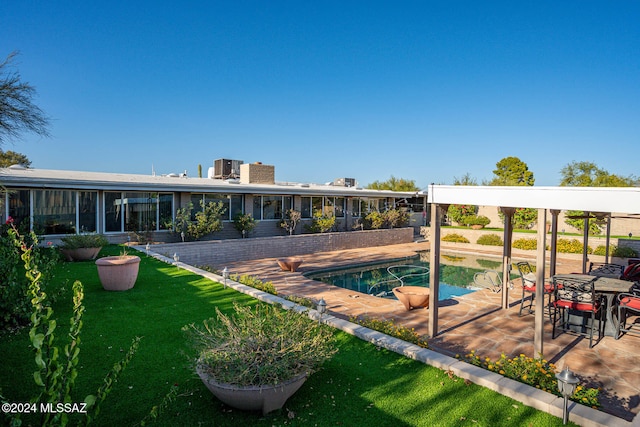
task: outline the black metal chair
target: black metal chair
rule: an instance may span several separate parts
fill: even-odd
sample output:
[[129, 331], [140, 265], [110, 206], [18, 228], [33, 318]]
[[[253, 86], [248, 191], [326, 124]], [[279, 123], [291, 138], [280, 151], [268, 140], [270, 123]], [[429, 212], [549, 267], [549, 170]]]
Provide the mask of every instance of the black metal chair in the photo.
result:
[[[627, 327], [627, 318], [630, 311], [632, 315], [640, 316], [640, 287], [634, 285], [632, 288], [630, 293], [622, 293], [617, 296], [618, 317], [618, 321], [616, 335], [616, 339], [620, 338], [622, 333], [628, 333], [638, 335], [640, 335], [640, 317]], [[637, 330], [634, 326], [638, 327]]]
[[[593, 347], [593, 334], [595, 329], [598, 328], [598, 343], [602, 336], [602, 327], [604, 322], [601, 318], [596, 325], [596, 316], [601, 314], [603, 305], [602, 297], [595, 292], [595, 281], [597, 277], [590, 278], [578, 277], [570, 277], [571, 275], [553, 277], [554, 293], [554, 300], [551, 305], [553, 309], [552, 325], [552, 338], [555, 339], [556, 327], [559, 320], [564, 331], [576, 332], [580, 335], [587, 335], [584, 329], [588, 329], [589, 343], [589, 348]], [[579, 317], [581, 323], [573, 323], [571, 322]], [[585, 318], [585, 314], [589, 314], [590, 322]]]
[[620, 278], [624, 271], [625, 267], [621, 265], [617, 264], [607, 263], [597, 263], [591, 262], [589, 268], [588, 274], [591, 275], [601, 277]]
[[[516, 267], [520, 275], [522, 282], [522, 298], [519, 313], [520, 317], [525, 306], [525, 302], [527, 295], [531, 295], [528, 306], [529, 313], [533, 312], [532, 308], [535, 299], [536, 287], [536, 275], [528, 261], [516, 263]], [[551, 284], [545, 283], [544, 288], [544, 294], [549, 296], [549, 304], [550, 304], [553, 291], [553, 287]]]

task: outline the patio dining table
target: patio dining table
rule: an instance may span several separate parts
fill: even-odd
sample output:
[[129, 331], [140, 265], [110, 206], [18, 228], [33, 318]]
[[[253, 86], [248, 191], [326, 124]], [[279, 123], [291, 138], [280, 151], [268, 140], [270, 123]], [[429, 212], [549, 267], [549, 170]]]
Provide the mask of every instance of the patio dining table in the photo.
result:
[[584, 280], [594, 280], [594, 287], [595, 291], [604, 295], [606, 299], [606, 305], [605, 309], [606, 317], [604, 328], [604, 336], [616, 336], [618, 318], [617, 320], [614, 304], [615, 297], [618, 293], [629, 292], [634, 282], [615, 278], [602, 276], [596, 276], [584, 274], [560, 274], [553, 277], [558, 278], [576, 278]]

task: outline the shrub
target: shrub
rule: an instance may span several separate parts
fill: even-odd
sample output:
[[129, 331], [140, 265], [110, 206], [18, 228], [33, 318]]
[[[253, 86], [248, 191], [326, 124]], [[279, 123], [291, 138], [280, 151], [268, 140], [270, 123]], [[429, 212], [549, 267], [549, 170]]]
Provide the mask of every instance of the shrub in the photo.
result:
[[[473, 351], [461, 358], [458, 354], [456, 357], [470, 364], [481, 367], [517, 381], [530, 385], [547, 392], [560, 396], [555, 375], [557, 371], [556, 366], [541, 357], [537, 358], [526, 357], [523, 353], [509, 360], [503, 353], [499, 359], [493, 362], [489, 357], [481, 358]], [[578, 402], [595, 408], [600, 406], [598, 399], [599, 390], [592, 388], [585, 388], [579, 385], [571, 399]]]
[[293, 310], [282, 310], [277, 307], [261, 303], [254, 307], [244, 307], [234, 302], [235, 315], [227, 316], [216, 307], [216, 316], [204, 321], [202, 326], [196, 327], [193, 323], [182, 328], [190, 337], [197, 352], [197, 363], [201, 366], [218, 382], [243, 386], [254, 386], [279, 384], [305, 373], [310, 374], [336, 353], [333, 329]]
[[[0, 227], [0, 271], [0, 332], [6, 332], [27, 324], [32, 310], [30, 299], [27, 293], [29, 282], [25, 276], [21, 261], [20, 246], [16, 246], [14, 239], [9, 233], [12, 222], [10, 217], [5, 225]], [[52, 270], [60, 260], [60, 253], [50, 245], [43, 247], [37, 245], [37, 240], [35, 234], [29, 234], [24, 237], [26, 247], [32, 247], [31, 255], [41, 274], [40, 285], [52, 301], [59, 293], [49, 291], [49, 280]]]
[[392, 320], [386, 320], [370, 317], [354, 317], [349, 318], [351, 322], [359, 324], [363, 326], [386, 334], [414, 344], [424, 348], [428, 348], [427, 340], [418, 335], [413, 328], [408, 328], [397, 324]]
[[520, 238], [515, 240], [514, 240], [512, 244], [513, 248], [527, 250], [536, 250], [537, 248], [537, 240], [534, 238]]
[[233, 221], [234, 228], [241, 233], [242, 237], [244, 238], [254, 229], [256, 225], [256, 221], [250, 213], [243, 214], [239, 213], [234, 216]]
[[315, 309], [317, 306], [317, 302], [307, 297], [294, 295], [290, 295], [285, 297], [286, 300], [290, 301], [307, 308]]
[[383, 216], [380, 212], [376, 211], [370, 211], [364, 218], [364, 228], [369, 229], [379, 229], [384, 226], [385, 220]]
[[96, 248], [106, 246], [109, 242], [104, 235], [95, 233], [91, 233], [87, 234], [83, 234], [71, 235], [61, 238], [62, 243], [61, 248], [66, 249], [91, 248]]
[[470, 243], [470, 241], [465, 237], [455, 233], [450, 233], [452, 234], [448, 234], [443, 237], [442, 236], [442, 241], [460, 243]]
[[336, 219], [333, 214], [324, 214], [319, 209], [313, 213], [312, 223], [305, 228], [312, 233], [323, 233], [331, 231], [335, 225]]
[[478, 238], [476, 243], [481, 245], [496, 246], [503, 246], [504, 244], [503, 240], [502, 239], [499, 235], [495, 234], [484, 234]]
[[409, 216], [407, 212], [401, 209], [389, 209], [382, 214], [384, 222], [384, 226], [391, 229], [404, 226], [409, 222]]
[[461, 223], [464, 225], [470, 226], [475, 225], [480, 225], [484, 227], [490, 223], [490, 219], [488, 217], [480, 215], [481, 216], [474, 215], [470, 215], [463, 218], [462, 219]]
[[478, 206], [472, 205], [459, 205], [453, 204], [448, 207], [447, 216], [449, 220], [454, 222], [461, 223], [465, 217], [472, 215], [476, 215], [478, 211]]
[[620, 257], [625, 258], [633, 258], [638, 256], [638, 254], [633, 248], [629, 247], [615, 247], [615, 245], [611, 251], [612, 256]]
[[[568, 253], [583, 253], [583, 243], [576, 239], [558, 239], [556, 249], [557, 247], [557, 252]], [[591, 247], [587, 247], [587, 253], [591, 254], [593, 251]]]
[[239, 276], [236, 274], [229, 277], [233, 280], [243, 284], [273, 295], [278, 295], [275, 287], [271, 281], [264, 282], [260, 279], [254, 276], [247, 275], [243, 275]]

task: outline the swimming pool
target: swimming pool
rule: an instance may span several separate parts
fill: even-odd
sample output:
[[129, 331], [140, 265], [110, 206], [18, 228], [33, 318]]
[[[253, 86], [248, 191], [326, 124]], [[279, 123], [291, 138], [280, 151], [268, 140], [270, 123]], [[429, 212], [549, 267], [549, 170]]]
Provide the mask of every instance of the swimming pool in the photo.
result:
[[[304, 275], [308, 278], [357, 292], [387, 298], [394, 298], [391, 288], [401, 286], [398, 276], [405, 285], [429, 287], [429, 263], [423, 260], [429, 257], [423, 254], [412, 258], [377, 263], [356, 265], [350, 267], [312, 272]], [[461, 265], [441, 264], [440, 269], [440, 285], [439, 300], [445, 300], [471, 293], [477, 289], [467, 287], [473, 282], [473, 277], [476, 272], [485, 270], [481, 268], [474, 268]], [[457, 255], [447, 255], [452, 263], [468, 258]]]

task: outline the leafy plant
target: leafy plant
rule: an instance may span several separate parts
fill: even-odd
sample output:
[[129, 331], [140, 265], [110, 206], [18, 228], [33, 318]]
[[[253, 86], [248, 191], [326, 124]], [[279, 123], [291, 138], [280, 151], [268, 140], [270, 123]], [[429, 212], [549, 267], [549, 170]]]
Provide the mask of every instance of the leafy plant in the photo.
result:
[[234, 228], [240, 232], [244, 238], [254, 229], [256, 225], [256, 221], [250, 213], [243, 214], [239, 213], [234, 216], [233, 221]]
[[[576, 239], [566, 239], [562, 238], [558, 239], [556, 244], [557, 252], [566, 253], [582, 253], [584, 246], [582, 242]], [[587, 247], [587, 253], [591, 254], [593, 251], [591, 247]]]
[[[4, 225], [0, 226], [0, 270], [0, 333], [4, 333], [27, 324], [32, 310], [30, 299], [28, 292], [29, 282], [20, 266], [21, 262], [21, 255], [20, 248], [14, 244], [15, 234], [13, 219], [10, 217]], [[60, 253], [53, 245], [39, 246], [34, 234], [29, 234], [23, 237], [25, 246], [31, 247], [31, 255], [42, 274], [40, 283], [41, 289], [46, 290], [51, 300], [55, 299], [58, 294], [54, 292], [49, 292], [49, 278], [53, 269], [60, 260]]]
[[614, 246], [612, 252], [612, 256], [629, 258], [633, 258], [638, 256], [638, 255], [637, 251], [630, 247], [626, 247]]
[[461, 223], [468, 226], [477, 225], [485, 226], [489, 224], [491, 222], [489, 218], [485, 216], [480, 215], [480, 216], [473, 214], [475, 215], [469, 215], [462, 218]]
[[96, 248], [105, 246], [109, 244], [109, 243], [105, 236], [101, 234], [95, 233], [88, 233], [86, 234], [79, 234], [66, 236], [61, 239], [62, 243], [61, 248], [64, 249], [92, 248]]
[[533, 238], [518, 238], [520, 239], [515, 239], [512, 243], [512, 247], [516, 249], [529, 250], [533, 250], [537, 249], [537, 239]]
[[171, 228], [176, 232], [196, 240], [213, 233], [222, 230], [222, 222], [221, 218], [226, 209], [222, 202], [210, 202], [207, 204], [201, 199], [200, 204], [201, 210], [195, 213], [195, 221], [192, 219], [193, 203], [190, 202], [186, 207], [180, 208], [176, 211], [176, 217]]
[[382, 213], [384, 221], [384, 226], [391, 229], [404, 226], [408, 223], [409, 219], [409, 215], [405, 210], [401, 209], [390, 209]]
[[267, 304], [259, 304], [253, 308], [234, 303], [235, 313], [229, 316], [223, 314], [216, 306], [216, 316], [204, 321], [202, 326], [188, 325], [183, 328], [190, 338], [197, 352], [196, 363], [205, 369], [217, 381], [228, 384], [243, 386], [250, 386], [279, 384], [305, 373], [310, 374], [336, 353], [333, 329], [293, 310], [286, 311]]
[[309, 232], [316, 233], [324, 233], [332, 230], [335, 224], [336, 220], [335, 216], [332, 214], [324, 214], [319, 209], [313, 213], [312, 223], [306, 227]]
[[472, 215], [476, 215], [478, 211], [478, 206], [474, 205], [461, 205], [453, 204], [449, 206], [447, 213], [448, 220], [462, 224], [464, 218]]
[[232, 281], [233, 280], [243, 284], [274, 295], [278, 295], [275, 287], [271, 281], [264, 282], [260, 279], [254, 276], [247, 275], [243, 275], [239, 276], [235, 274], [231, 276]]
[[417, 345], [424, 348], [428, 348], [428, 344], [427, 340], [418, 335], [413, 328], [408, 328], [404, 326], [396, 324], [393, 320], [387, 319], [380, 319], [372, 317], [362, 317], [354, 316], [350, 318], [351, 322], [359, 324], [363, 326], [386, 334]]
[[364, 228], [369, 229], [381, 229], [384, 225], [385, 220], [383, 216], [380, 212], [376, 211], [370, 211], [364, 218]]
[[470, 241], [465, 237], [461, 235], [454, 233], [450, 233], [452, 234], [448, 234], [443, 237], [442, 236], [442, 241], [458, 243], [470, 243]]
[[[492, 361], [489, 357], [481, 358], [473, 350], [463, 357], [457, 355], [456, 357], [466, 362], [497, 373], [504, 376], [535, 387], [544, 391], [560, 396], [557, 385], [557, 380], [555, 376], [557, 369], [555, 365], [540, 357], [536, 358], [528, 357], [523, 354], [510, 359], [503, 354], [498, 360]], [[596, 408], [600, 406], [598, 399], [599, 390], [597, 389], [578, 386], [574, 394], [571, 399], [580, 403]]]
[[476, 243], [481, 245], [496, 246], [502, 246], [505, 244], [504, 243], [502, 239], [499, 235], [495, 234], [483, 234], [477, 239]]
[[[578, 230], [583, 231], [584, 229], [584, 219], [585, 211], [580, 211], [570, 210], [565, 213], [565, 218], [564, 222], [568, 225]], [[601, 233], [601, 227], [596, 218], [592, 217], [588, 219], [588, 225], [589, 229], [588, 234], [593, 235], [597, 235]]]
[[290, 301], [302, 306], [309, 308], [315, 309], [317, 306], [317, 302], [307, 297], [294, 295], [290, 295], [285, 297], [286, 300]]
[[298, 224], [301, 219], [301, 212], [293, 209], [286, 210], [285, 218], [280, 222], [280, 226], [287, 231], [289, 235], [293, 235]]

